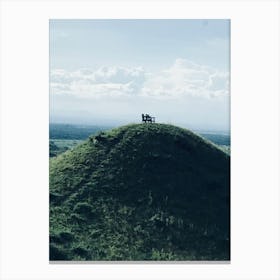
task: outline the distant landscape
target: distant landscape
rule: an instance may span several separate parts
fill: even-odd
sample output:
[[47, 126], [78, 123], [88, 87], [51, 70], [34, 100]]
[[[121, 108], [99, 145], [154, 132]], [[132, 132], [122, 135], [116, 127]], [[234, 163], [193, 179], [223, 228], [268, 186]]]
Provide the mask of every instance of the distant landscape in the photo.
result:
[[[84, 125], [68, 124], [63, 124], [51, 123], [49, 127], [49, 153], [50, 157], [54, 157], [72, 148], [86, 140], [89, 136], [97, 134], [99, 132], [103, 131], [105, 132], [115, 127], [113, 126]], [[203, 132], [197, 131], [195, 132], [218, 146], [224, 151], [229, 154], [230, 152], [230, 136], [228, 133], [214, 132], [216, 131]]]

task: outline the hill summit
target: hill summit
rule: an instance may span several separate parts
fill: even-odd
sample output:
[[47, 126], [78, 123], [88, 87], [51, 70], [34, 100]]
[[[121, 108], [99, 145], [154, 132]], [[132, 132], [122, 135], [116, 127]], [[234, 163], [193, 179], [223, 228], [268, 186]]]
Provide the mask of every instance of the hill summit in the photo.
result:
[[210, 142], [188, 130], [171, 125], [153, 123], [128, 125], [92, 136], [84, 143], [50, 160], [50, 260], [229, 260], [230, 238], [230, 157]]

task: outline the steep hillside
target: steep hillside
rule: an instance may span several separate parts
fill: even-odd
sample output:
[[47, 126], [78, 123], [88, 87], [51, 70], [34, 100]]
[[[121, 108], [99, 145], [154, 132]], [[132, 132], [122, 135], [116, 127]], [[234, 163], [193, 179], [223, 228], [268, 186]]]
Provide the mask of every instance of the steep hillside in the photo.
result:
[[189, 131], [175, 126], [162, 124], [137, 124], [122, 127], [90, 138], [84, 143], [50, 160], [50, 260], [229, 260], [229, 226], [230, 162], [229, 156], [204, 139]]

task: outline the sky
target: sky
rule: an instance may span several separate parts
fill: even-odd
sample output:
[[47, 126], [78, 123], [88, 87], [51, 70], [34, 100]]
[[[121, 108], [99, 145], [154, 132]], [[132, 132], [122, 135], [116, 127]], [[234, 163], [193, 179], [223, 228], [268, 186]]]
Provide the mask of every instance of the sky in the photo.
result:
[[212, 131], [230, 131], [230, 92], [229, 88], [230, 72], [230, 21], [222, 19], [216, 20], [171, 19], [161, 20], [156, 19], [152, 20], [116, 20], [50, 20], [50, 122], [107, 125], [119, 125], [141, 121], [141, 113], [147, 113], [156, 117], [157, 122], [178, 125], [192, 129]]

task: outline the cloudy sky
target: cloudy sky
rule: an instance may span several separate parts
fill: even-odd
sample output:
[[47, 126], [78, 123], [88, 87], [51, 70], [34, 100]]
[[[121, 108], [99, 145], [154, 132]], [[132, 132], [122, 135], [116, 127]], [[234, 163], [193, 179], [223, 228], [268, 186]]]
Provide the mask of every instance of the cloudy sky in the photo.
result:
[[156, 117], [157, 122], [170, 123], [200, 130], [229, 130], [230, 99], [229, 93], [230, 31], [230, 20], [50, 20], [50, 122], [117, 125], [140, 121], [141, 113], [148, 113]]

